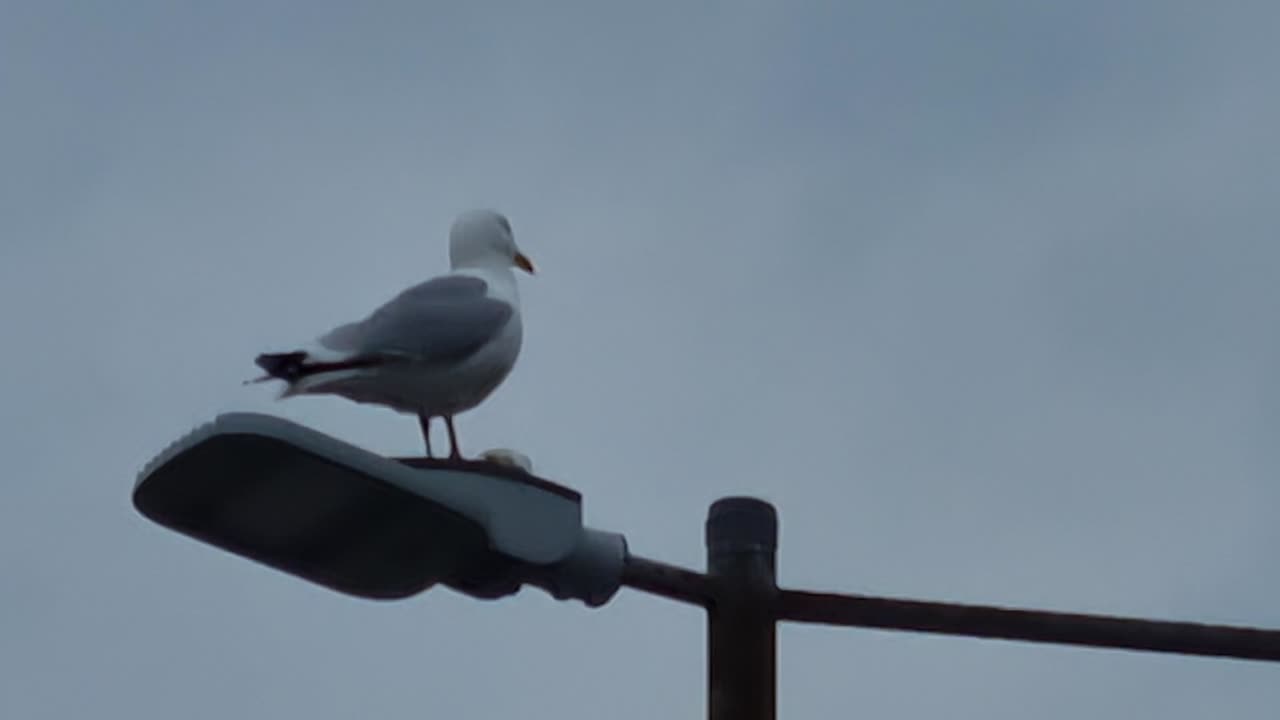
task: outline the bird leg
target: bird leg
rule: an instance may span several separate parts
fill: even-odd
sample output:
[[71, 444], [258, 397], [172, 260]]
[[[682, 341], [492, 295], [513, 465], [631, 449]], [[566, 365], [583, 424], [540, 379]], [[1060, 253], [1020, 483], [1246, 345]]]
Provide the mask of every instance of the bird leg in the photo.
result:
[[432, 458], [433, 456], [431, 447], [430, 428], [432, 417], [425, 414], [419, 413], [418, 416], [420, 427], [422, 431], [426, 450], [426, 458]]
[[444, 420], [447, 428], [451, 446], [450, 459], [458, 460], [462, 458], [459, 448], [452, 415], [444, 415]]

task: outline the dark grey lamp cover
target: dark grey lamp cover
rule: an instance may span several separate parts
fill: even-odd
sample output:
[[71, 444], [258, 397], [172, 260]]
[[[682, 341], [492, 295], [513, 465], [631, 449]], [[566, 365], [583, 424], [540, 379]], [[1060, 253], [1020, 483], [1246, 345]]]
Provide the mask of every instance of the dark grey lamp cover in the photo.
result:
[[145, 516], [163, 526], [234, 553], [344, 593], [375, 599], [405, 598], [443, 582], [480, 597], [497, 597], [517, 591], [521, 583], [512, 569], [519, 565], [554, 566], [571, 557], [585, 536], [581, 521], [581, 497], [575, 492], [515, 469], [492, 463], [389, 459], [283, 419], [254, 412], [223, 415], [170, 445], [141, 472], [133, 496], [135, 507]]

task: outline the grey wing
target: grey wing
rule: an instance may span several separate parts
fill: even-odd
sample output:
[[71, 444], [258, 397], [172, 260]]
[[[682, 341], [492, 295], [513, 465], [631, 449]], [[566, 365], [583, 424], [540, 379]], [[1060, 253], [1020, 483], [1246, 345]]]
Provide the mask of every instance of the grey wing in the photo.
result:
[[514, 308], [508, 303], [485, 296], [487, 285], [479, 278], [448, 276], [428, 281], [408, 289], [376, 310], [367, 319], [338, 327], [320, 338], [320, 343], [331, 349], [350, 352], [357, 356], [398, 356], [418, 362], [443, 363], [458, 361], [473, 353], [499, 333], [514, 313]]

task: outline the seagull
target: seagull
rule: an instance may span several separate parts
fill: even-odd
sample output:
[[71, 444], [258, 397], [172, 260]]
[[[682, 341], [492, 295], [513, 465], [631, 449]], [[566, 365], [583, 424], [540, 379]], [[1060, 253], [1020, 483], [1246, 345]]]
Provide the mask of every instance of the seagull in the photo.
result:
[[450, 272], [408, 288], [363, 319], [336, 327], [301, 349], [260, 354], [255, 362], [266, 374], [248, 382], [255, 383], [278, 379], [286, 383], [278, 398], [306, 395], [334, 395], [359, 403], [386, 406], [398, 412], [417, 415], [429, 458], [433, 457], [429, 430], [434, 417], [444, 418], [450, 441], [450, 459], [461, 459], [453, 417], [482, 403], [506, 378], [514, 366], [522, 344], [522, 327], [515, 268], [534, 275], [534, 265], [516, 244], [509, 220], [497, 211], [484, 209], [467, 211], [456, 218], [449, 235]]

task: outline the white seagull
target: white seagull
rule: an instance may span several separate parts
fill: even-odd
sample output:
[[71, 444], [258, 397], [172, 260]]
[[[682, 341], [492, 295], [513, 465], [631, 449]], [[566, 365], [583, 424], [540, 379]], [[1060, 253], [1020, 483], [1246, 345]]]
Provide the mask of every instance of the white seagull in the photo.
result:
[[383, 405], [402, 413], [418, 415], [428, 457], [432, 457], [429, 428], [433, 417], [443, 417], [449, 433], [452, 460], [461, 458], [453, 417], [478, 405], [500, 385], [515, 365], [522, 344], [522, 326], [514, 268], [533, 274], [533, 263], [517, 248], [508, 218], [494, 210], [472, 210], [459, 216], [449, 232], [451, 272], [407, 289], [360, 321], [342, 325], [319, 337], [308, 347], [287, 352], [260, 354], [255, 361], [267, 374], [250, 382], [280, 379], [287, 383], [279, 398], [308, 394], [338, 396], [360, 403]]

